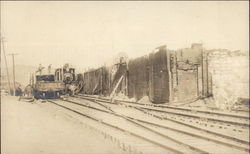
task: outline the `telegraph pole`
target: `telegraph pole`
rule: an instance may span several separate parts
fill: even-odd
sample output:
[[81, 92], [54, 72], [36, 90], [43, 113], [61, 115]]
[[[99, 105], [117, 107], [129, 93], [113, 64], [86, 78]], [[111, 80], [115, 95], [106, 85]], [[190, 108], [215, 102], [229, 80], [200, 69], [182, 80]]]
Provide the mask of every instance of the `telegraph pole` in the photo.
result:
[[9, 88], [9, 93], [11, 90], [10, 81], [8, 68], [6, 55], [4, 46], [4, 42], [6, 42], [3, 37], [1, 39], [3, 52], [4, 54], [5, 61], [7, 76]]
[[14, 56], [19, 54], [11, 53], [13, 54], [8, 54], [12, 56], [13, 66], [13, 84], [14, 88], [13, 93], [15, 97], [16, 84], [15, 86], [15, 60]]

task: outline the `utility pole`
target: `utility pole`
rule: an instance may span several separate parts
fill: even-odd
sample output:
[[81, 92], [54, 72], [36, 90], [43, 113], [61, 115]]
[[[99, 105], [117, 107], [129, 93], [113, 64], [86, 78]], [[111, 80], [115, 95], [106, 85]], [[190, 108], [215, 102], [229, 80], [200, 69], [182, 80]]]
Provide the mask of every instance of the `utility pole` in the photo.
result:
[[202, 78], [201, 76], [202, 80], [202, 97], [206, 96], [205, 95], [204, 88], [204, 55], [203, 57], [204, 52], [203, 51], [205, 50], [202, 50], [201, 61], [201, 69], [202, 75], [201, 73]]
[[[1, 82], [2, 84], [1, 80], [2, 82], [2, 71], [1, 67], [2, 61], [2, 52], [1, 48], [2, 49], [0, 44], [0, 94], [2, 97], [2, 87]], [[1, 103], [1, 99], [0, 97], [0, 101]]]
[[9, 89], [9, 94], [11, 90], [10, 81], [8, 68], [6, 55], [4, 46], [4, 42], [6, 42], [3, 37], [1, 37], [2, 47], [4, 55], [6, 68], [7, 77], [8, 81]]
[[8, 54], [12, 56], [13, 66], [13, 84], [14, 88], [13, 93], [15, 97], [16, 84], [15, 86], [15, 61], [14, 56], [19, 54], [11, 53], [13, 54]]

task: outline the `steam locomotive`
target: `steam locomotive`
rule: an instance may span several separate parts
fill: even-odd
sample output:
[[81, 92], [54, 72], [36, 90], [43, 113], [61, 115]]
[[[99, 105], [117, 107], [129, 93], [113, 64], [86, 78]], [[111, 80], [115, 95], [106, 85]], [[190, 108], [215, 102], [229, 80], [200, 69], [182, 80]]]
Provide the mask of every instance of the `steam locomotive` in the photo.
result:
[[35, 81], [33, 85], [33, 92], [34, 98], [39, 99], [53, 99], [58, 98], [62, 95], [72, 92], [70, 87], [71, 87], [75, 84], [76, 78], [75, 72], [75, 68], [70, 67], [68, 64], [66, 64], [61, 68], [56, 69], [54, 73], [49, 73], [45, 75], [41, 75], [41, 71], [44, 68], [39, 68], [37, 72], [39, 72], [40, 70], [40, 75], [36, 75], [35, 77]]

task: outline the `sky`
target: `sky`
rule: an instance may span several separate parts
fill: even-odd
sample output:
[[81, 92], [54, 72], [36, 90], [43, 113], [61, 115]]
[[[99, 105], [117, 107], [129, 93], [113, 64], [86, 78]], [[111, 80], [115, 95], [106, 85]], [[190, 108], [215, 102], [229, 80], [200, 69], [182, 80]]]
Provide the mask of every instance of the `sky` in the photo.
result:
[[[249, 7], [247, 1], [230, 1], [226, 2], [218, 1], [188, 1], [181, 2], [175, 1], [147, 1], [143, 2], [135, 1], [108, 1], [104, 2], [98, 1], [89, 2], [85, 1], [18, 1], [1, 1], [1, 35], [7, 41], [4, 43], [6, 54], [19, 53], [15, 58], [17, 64], [38, 66], [40, 63], [45, 66], [51, 64], [55, 67], [61, 66], [67, 62], [76, 67], [81, 69], [98, 67], [109, 62], [120, 53], [125, 53], [130, 58], [138, 57], [149, 54], [154, 48], [166, 44], [168, 49], [188, 48], [193, 43], [202, 43], [206, 49], [223, 48], [234, 50], [244, 50], [249, 51]], [[11, 66], [11, 56], [6, 57]]]

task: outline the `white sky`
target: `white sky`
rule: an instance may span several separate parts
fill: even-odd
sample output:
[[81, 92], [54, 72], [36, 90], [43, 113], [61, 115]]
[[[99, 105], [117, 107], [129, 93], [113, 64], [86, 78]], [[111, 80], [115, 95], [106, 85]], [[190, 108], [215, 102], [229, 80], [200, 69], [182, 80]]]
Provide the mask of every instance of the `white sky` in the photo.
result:
[[[46, 66], [52, 64], [59, 66], [67, 62], [79, 68], [94, 67], [100, 66], [120, 52], [126, 52], [130, 58], [146, 55], [158, 46], [165, 44], [171, 49], [190, 47], [192, 43], [203, 43], [203, 46], [208, 49], [217, 48], [225, 48], [233, 50], [249, 50], [249, 11], [248, 2], [221, 2], [211, 1], [199, 2], [195, 1], [177, 2], [167, 2], [159, 1], [155, 2], [109, 1], [104, 2], [66, 1], [51, 2], [49, 1], [40, 2], [36, 1], [24, 1], [16, 2], [6, 1], [1, 3], [1, 35], [5, 37], [6, 41], [5, 45], [7, 54], [11, 52], [20, 53], [16, 58], [16, 64], [38, 65], [40, 63]], [[11, 60], [9, 56], [7, 60]]]

